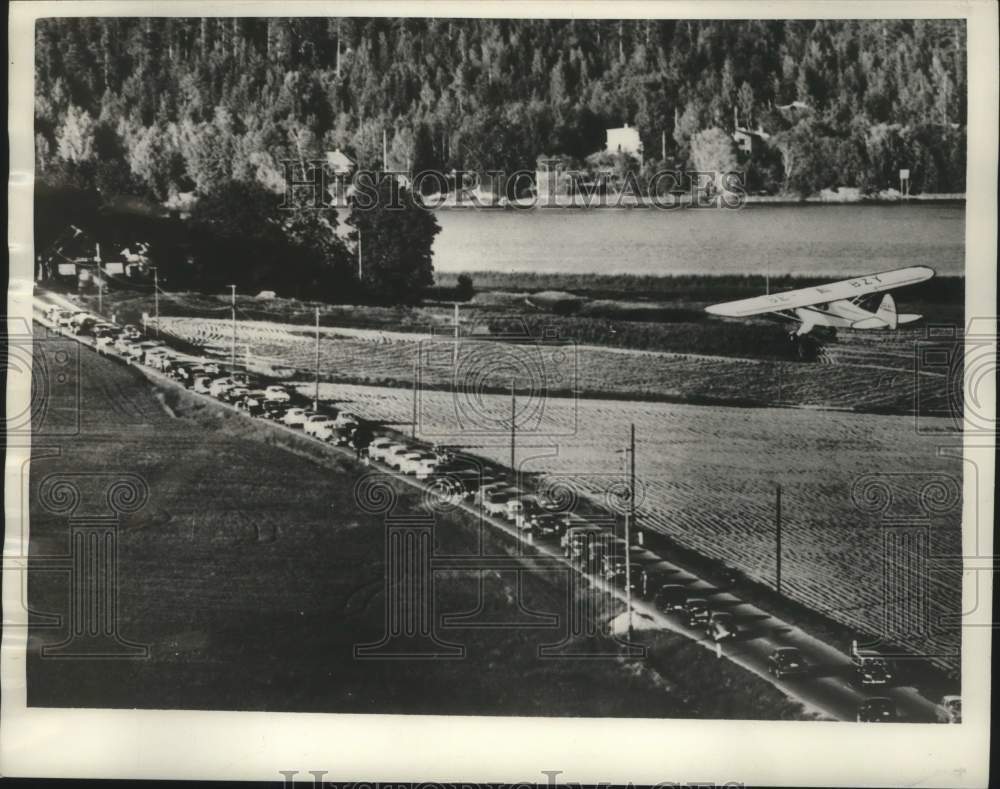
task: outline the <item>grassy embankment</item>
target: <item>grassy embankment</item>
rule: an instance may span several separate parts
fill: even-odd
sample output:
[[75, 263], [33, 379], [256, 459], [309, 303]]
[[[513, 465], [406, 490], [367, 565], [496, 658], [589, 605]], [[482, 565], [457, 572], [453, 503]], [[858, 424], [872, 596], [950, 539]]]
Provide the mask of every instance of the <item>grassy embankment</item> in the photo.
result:
[[[515, 572], [484, 572], [483, 621], [510, 623], [506, 628], [458, 627], [439, 632], [443, 639], [467, 647], [463, 660], [356, 660], [353, 645], [380, 641], [385, 628], [383, 519], [358, 508], [353, 485], [365, 470], [343, 455], [168, 386], [152, 385], [139, 371], [82, 349], [79, 385], [59, 390], [35, 430], [57, 434], [56, 421], [81, 419], [78, 435], [47, 441], [61, 446], [59, 456], [40, 450], [32, 465], [32, 555], [62, 555], [66, 549], [67, 517], [48, 513], [38, 505], [37, 488], [50, 473], [102, 472], [82, 488], [82, 509], [103, 509], [103, 485], [125, 470], [143, 476], [149, 488], [148, 504], [122, 520], [119, 534], [118, 601], [121, 636], [150, 647], [149, 659], [109, 661], [39, 659], [38, 646], [62, 640], [63, 631], [32, 626], [28, 664], [28, 703], [34, 706], [271, 710], [345, 712], [760, 718], [799, 718], [802, 709], [765, 682], [724, 660], [704, 660], [704, 649], [677, 635], [651, 636], [646, 661], [539, 659], [538, 644], [559, 642], [565, 634], [566, 578], [525, 571], [518, 601]], [[461, 511], [438, 514], [433, 533], [439, 554], [510, 554], [513, 545], [491, 530], [482, 534]], [[479, 602], [478, 572], [452, 570], [434, 578], [437, 613], [475, 611]], [[32, 573], [28, 580], [32, 611], [66, 613], [66, 580], [56, 573]], [[413, 488], [394, 482], [399, 512], [420, 512], [422, 498]], [[559, 626], [537, 629], [525, 626], [519, 602], [528, 610], [557, 614]]]

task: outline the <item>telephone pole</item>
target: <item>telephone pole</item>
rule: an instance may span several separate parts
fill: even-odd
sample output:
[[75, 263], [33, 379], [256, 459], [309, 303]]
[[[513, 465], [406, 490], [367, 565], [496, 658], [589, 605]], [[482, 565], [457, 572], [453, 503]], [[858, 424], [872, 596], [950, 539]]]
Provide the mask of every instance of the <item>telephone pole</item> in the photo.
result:
[[453, 320], [454, 332], [453, 357], [453, 368], [457, 369], [458, 361], [459, 337], [459, 307], [458, 303], [454, 303], [454, 316]]
[[628, 637], [632, 638], [633, 628], [633, 623], [631, 579], [631, 529], [634, 525], [635, 517], [635, 426], [633, 422], [630, 427], [630, 439], [629, 446], [624, 450], [629, 466], [629, 499], [625, 514], [625, 532], [624, 537], [626, 545], [625, 553], [626, 577], [625, 583], [626, 595]]
[[313, 403], [313, 410], [318, 410], [319, 394], [320, 351], [319, 313], [319, 307], [315, 307], [315, 383]]
[[99, 303], [98, 312], [103, 315], [103, 283], [102, 263], [100, 251], [100, 243], [95, 244], [98, 279], [98, 297]]
[[413, 382], [412, 413], [411, 434], [411, 438], [415, 437], [418, 414], [418, 394], [419, 372], [419, 346], [414, 359]]
[[159, 304], [158, 295], [159, 291], [158, 282], [158, 267], [152, 266], [151, 268], [154, 274], [154, 310], [156, 326], [156, 336], [160, 337], [159, 316]]
[[360, 228], [358, 229], [357, 252], [358, 280], [360, 285], [363, 279], [362, 256], [362, 236]]
[[236, 318], [236, 302], [235, 297], [236, 287], [235, 283], [227, 286], [231, 288], [231, 305], [232, 327], [232, 340], [231, 363], [232, 368], [235, 370], [236, 364], [236, 345], [237, 341]]
[[776, 519], [775, 523], [776, 557], [776, 590], [779, 595], [782, 593], [782, 539], [781, 505], [781, 487], [779, 483], [776, 487]]
[[511, 381], [511, 419], [510, 448], [510, 466], [515, 475], [515, 483], [516, 481], [516, 405], [515, 382], [513, 378]]

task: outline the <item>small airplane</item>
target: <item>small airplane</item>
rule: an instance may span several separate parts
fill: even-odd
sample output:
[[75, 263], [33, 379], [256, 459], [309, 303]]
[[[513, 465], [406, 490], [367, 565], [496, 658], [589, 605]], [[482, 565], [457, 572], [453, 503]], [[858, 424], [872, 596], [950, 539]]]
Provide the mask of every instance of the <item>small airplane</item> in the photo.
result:
[[817, 326], [863, 330], [887, 329], [894, 330], [900, 326], [918, 321], [922, 316], [917, 314], [897, 313], [894, 299], [890, 293], [886, 293], [875, 313], [863, 308], [859, 304], [866, 296], [915, 284], [928, 280], [934, 276], [934, 270], [924, 266], [913, 266], [864, 276], [823, 285], [798, 289], [712, 305], [705, 308], [708, 313], [725, 317], [744, 317], [772, 313], [800, 324], [793, 336], [804, 336]]

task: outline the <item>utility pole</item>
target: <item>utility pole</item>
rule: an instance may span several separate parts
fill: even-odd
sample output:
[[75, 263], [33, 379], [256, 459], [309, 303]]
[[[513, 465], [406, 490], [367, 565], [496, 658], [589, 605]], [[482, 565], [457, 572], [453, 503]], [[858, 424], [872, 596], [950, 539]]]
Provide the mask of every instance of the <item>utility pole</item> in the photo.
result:
[[319, 308], [315, 307], [315, 383], [313, 403], [313, 410], [318, 410], [319, 394], [320, 351], [319, 313]]
[[661, 133], [661, 161], [666, 162], [666, 133], [664, 129]]
[[385, 129], [383, 127], [382, 138], [382, 145], [383, 153], [382, 158], [383, 172], [387, 172], [387, 134]]
[[419, 346], [414, 359], [413, 382], [412, 413], [411, 434], [411, 438], [415, 437], [418, 414], [418, 394], [419, 372]]
[[630, 427], [630, 437], [629, 446], [624, 450], [629, 466], [629, 499], [625, 514], [625, 532], [624, 537], [626, 545], [625, 555], [626, 573], [625, 587], [626, 591], [627, 619], [628, 637], [632, 638], [633, 628], [632, 595], [631, 586], [631, 529], [635, 524], [635, 426], [633, 422]]
[[781, 487], [779, 483], [776, 487], [776, 527], [775, 531], [776, 543], [776, 590], [779, 595], [782, 593], [782, 541], [781, 504]]
[[459, 337], [459, 305], [456, 301], [454, 305], [454, 316], [453, 321], [454, 333], [453, 356], [453, 368], [457, 369], [458, 361]]
[[513, 378], [511, 381], [511, 421], [510, 448], [510, 465], [512, 470], [515, 474], [515, 483], [516, 480], [516, 407], [515, 382]]
[[98, 297], [99, 303], [98, 312], [103, 315], [103, 280], [102, 265], [99, 242], [95, 244], [98, 279]]
[[363, 278], [362, 257], [362, 236], [360, 228], [358, 230], [357, 253], [358, 277], [359, 284], [361, 283]]
[[338, 80], [340, 76], [341, 43], [341, 21], [338, 17], [337, 26], [337, 35], [336, 56], [335, 75]]
[[231, 363], [232, 368], [235, 370], [236, 364], [236, 344], [237, 340], [236, 321], [236, 302], [235, 298], [236, 284], [228, 285], [231, 289], [231, 304], [232, 326], [232, 340]]
[[159, 291], [158, 284], [158, 267], [152, 265], [152, 269], [154, 274], [154, 310], [156, 326], [156, 334], [158, 338], [160, 336], [159, 317], [159, 304], [158, 295]]

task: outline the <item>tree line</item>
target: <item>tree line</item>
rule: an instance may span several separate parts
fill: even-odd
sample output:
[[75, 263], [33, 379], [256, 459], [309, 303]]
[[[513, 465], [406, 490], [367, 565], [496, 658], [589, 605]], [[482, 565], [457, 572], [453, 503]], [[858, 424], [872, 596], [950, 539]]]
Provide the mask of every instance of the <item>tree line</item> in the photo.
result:
[[[365, 167], [381, 167], [383, 131], [387, 136], [389, 169], [530, 169], [541, 153], [583, 158], [603, 146], [605, 128], [629, 123], [639, 129], [647, 162], [693, 166], [692, 140], [700, 131], [759, 126], [776, 138], [749, 167], [760, 189], [802, 191], [817, 185], [885, 188], [896, 183], [899, 168], [910, 168], [916, 190], [950, 192], [964, 190], [966, 35], [962, 20], [679, 21], [407, 19], [195, 19], [72, 18], [39, 20], [36, 32], [36, 153], [41, 173], [64, 162], [113, 162], [119, 171], [102, 173], [108, 186], [146, 190], [165, 200], [172, 190], [208, 192], [221, 181], [255, 179], [276, 189], [281, 177], [280, 159], [308, 159], [339, 146]], [[809, 110], [790, 115], [778, 109], [797, 103]]]

